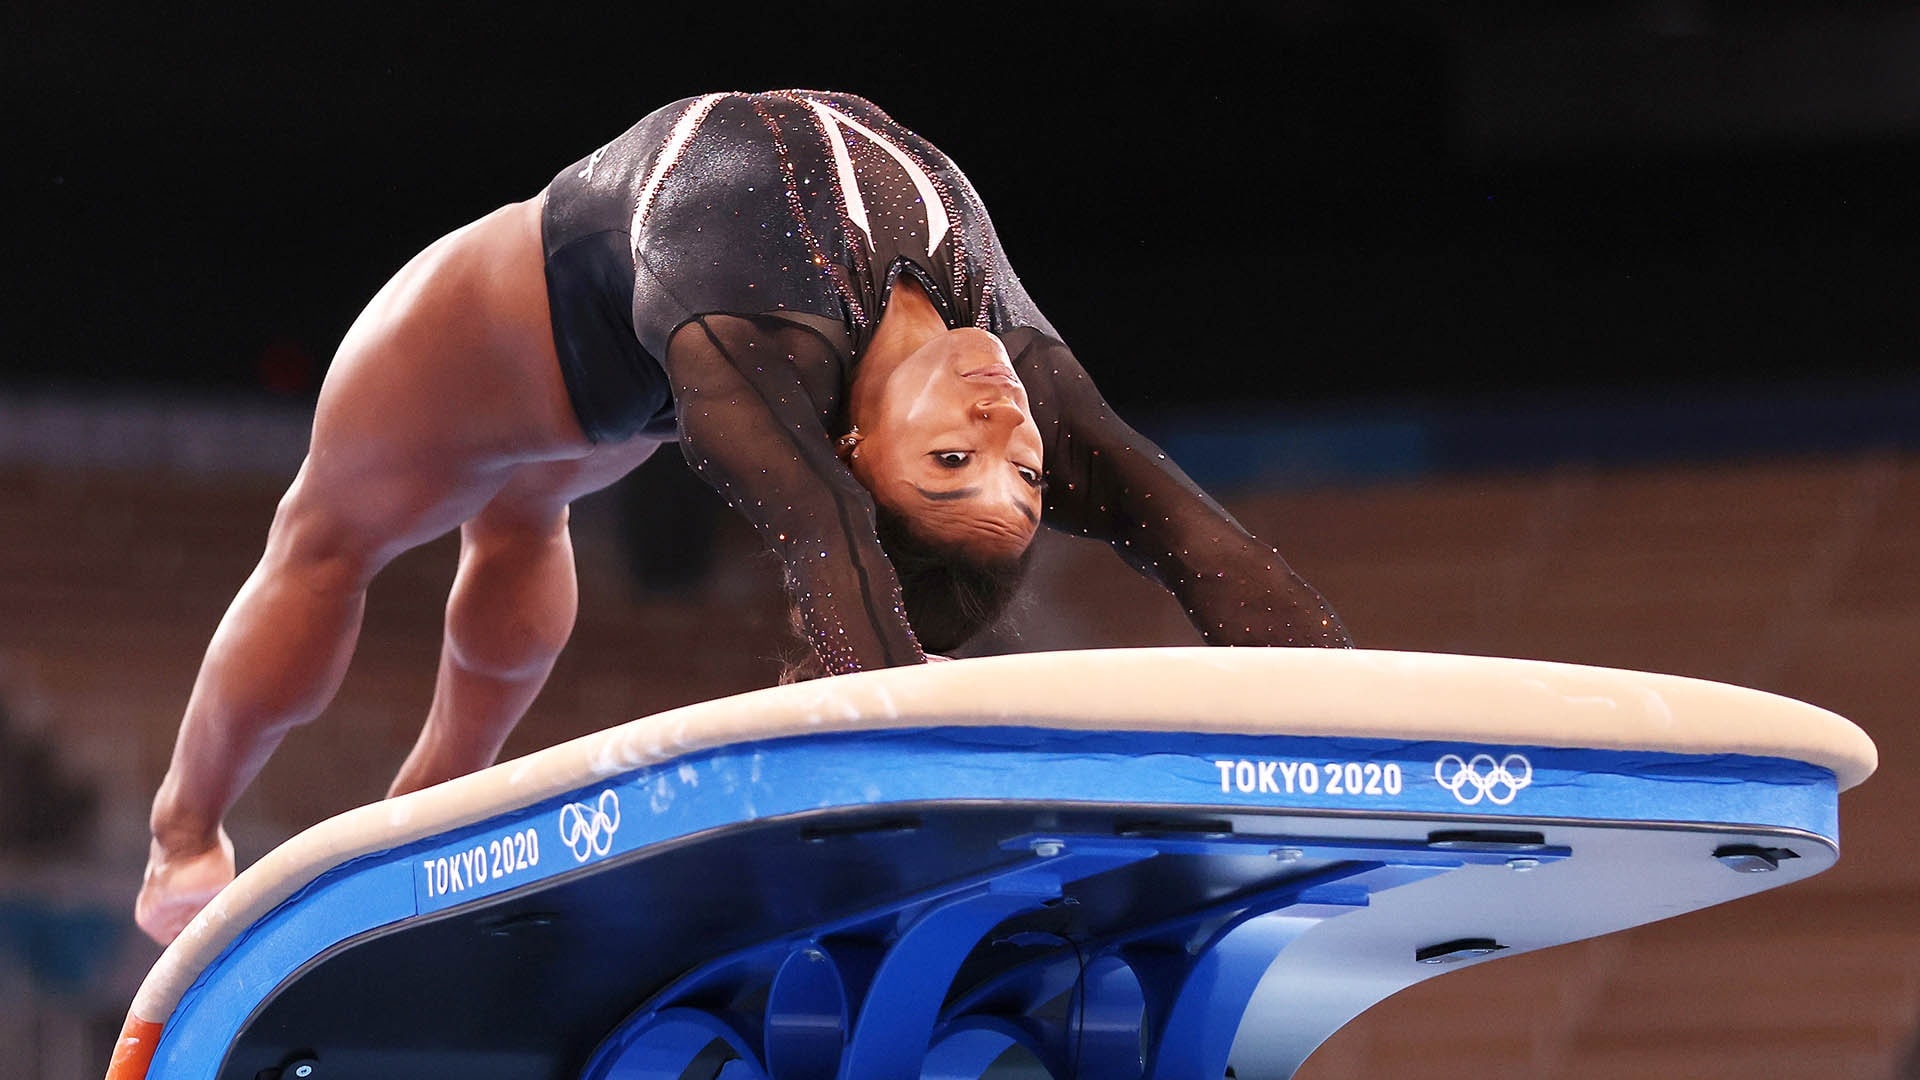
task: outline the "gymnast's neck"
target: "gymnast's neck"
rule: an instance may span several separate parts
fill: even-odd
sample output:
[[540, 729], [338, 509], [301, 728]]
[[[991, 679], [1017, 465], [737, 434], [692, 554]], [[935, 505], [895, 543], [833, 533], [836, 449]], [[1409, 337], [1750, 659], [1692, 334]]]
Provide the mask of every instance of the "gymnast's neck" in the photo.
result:
[[860, 376], [884, 378], [890, 370], [929, 341], [949, 331], [946, 322], [924, 289], [911, 275], [901, 273], [892, 287], [881, 318], [858, 361]]

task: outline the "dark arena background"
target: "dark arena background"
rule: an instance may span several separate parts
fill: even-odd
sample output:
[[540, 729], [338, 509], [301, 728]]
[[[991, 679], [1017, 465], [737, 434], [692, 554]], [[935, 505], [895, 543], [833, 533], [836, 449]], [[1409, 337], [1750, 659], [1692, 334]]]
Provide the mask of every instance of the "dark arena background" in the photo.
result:
[[[500, 5], [250, 7], [20, 2], [0, 13], [7, 277], [0, 295], [0, 993], [0, 1058], [22, 1079], [100, 1076], [127, 1001], [157, 952], [131, 925], [152, 798], [206, 639], [251, 565], [294, 468], [332, 347], [379, 285], [427, 242], [544, 183], [654, 107], [708, 90], [819, 87], [862, 93], [954, 156], [984, 197], [1023, 281], [1117, 406], [1329, 596], [1364, 647], [1547, 658], [1704, 677], [1799, 697], [1848, 716], [1880, 745], [1881, 773], [1845, 800], [1846, 854], [1830, 875], [1761, 898], [1439, 979], [1381, 1004], [1310, 1060], [1303, 1077], [1920, 1077], [1920, 871], [1906, 858], [1920, 801], [1913, 673], [1920, 618], [1920, 7], [1880, 2], [1143, 2], [952, 5], [627, 5], [619, 12]], [[514, 755], [659, 709], [768, 684], [785, 639], [777, 576], [744, 526], [668, 452], [574, 511], [584, 601], [573, 644], [507, 752]], [[378, 797], [425, 712], [454, 547], [445, 539], [404, 557], [375, 582], [358, 660], [330, 714], [294, 735], [230, 821], [243, 865], [313, 821]], [[982, 651], [1192, 642], [1177, 609], [1101, 550], [1049, 535], [1028, 598]]]

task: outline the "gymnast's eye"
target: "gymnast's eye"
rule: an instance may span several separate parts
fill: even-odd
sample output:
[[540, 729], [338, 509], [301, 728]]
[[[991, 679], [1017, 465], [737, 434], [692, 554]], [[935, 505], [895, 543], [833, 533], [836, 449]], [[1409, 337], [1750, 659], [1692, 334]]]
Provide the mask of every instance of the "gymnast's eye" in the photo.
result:
[[1043, 481], [1038, 471], [1026, 466], [1015, 464], [1016, 470], [1024, 482], [1036, 489], [1042, 486]]
[[964, 467], [971, 461], [972, 452], [952, 450], [935, 452], [930, 455], [941, 467], [948, 469], [959, 469]]

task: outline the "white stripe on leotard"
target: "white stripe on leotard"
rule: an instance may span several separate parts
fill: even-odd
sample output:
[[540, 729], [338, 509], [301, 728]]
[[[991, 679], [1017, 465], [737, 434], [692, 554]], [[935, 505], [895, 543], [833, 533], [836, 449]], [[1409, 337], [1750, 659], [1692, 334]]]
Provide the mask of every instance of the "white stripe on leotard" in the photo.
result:
[[640, 247], [643, 221], [659, 188], [668, 173], [678, 161], [696, 130], [716, 103], [727, 94], [715, 93], [706, 95], [694, 102], [675, 124], [668, 139], [656, 157], [637, 201], [630, 229], [630, 243], [637, 256]]
[[831, 145], [849, 218], [867, 237], [870, 250], [876, 249], [863, 200], [859, 192], [850, 155], [840, 131], [841, 124], [860, 134], [890, 155], [907, 173], [919, 195], [928, 215], [928, 255], [934, 253], [950, 227], [949, 219], [934, 183], [913, 159], [891, 141], [844, 113], [822, 102], [806, 99], [821, 121]]

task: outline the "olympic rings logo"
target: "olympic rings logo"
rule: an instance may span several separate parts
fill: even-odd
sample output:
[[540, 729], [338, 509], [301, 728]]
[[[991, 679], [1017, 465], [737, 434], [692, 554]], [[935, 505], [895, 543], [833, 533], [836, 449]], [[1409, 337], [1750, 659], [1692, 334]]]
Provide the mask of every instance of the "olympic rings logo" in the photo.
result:
[[595, 803], [569, 803], [560, 810], [558, 824], [560, 839], [570, 850], [577, 862], [583, 863], [593, 856], [606, 856], [610, 851], [614, 834], [620, 825], [620, 806], [617, 794], [613, 789], [604, 789]]
[[1452, 793], [1461, 804], [1471, 806], [1484, 800], [1492, 804], [1504, 806], [1511, 803], [1519, 792], [1531, 783], [1533, 772], [1530, 761], [1523, 755], [1514, 752], [1497, 761], [1491, 754], [1479, 753], [1468, 759], [1449, 753], [1435, 763], [1435, 779], [1444, 788]]

